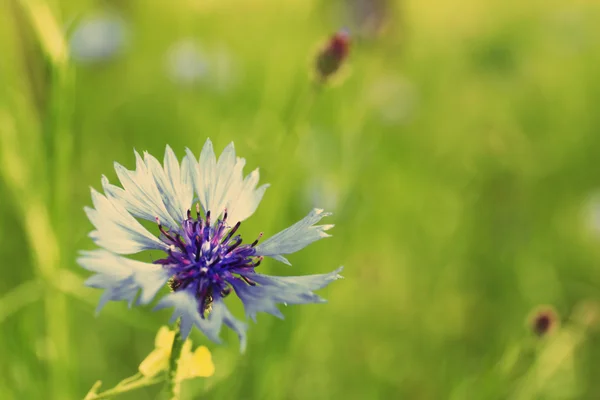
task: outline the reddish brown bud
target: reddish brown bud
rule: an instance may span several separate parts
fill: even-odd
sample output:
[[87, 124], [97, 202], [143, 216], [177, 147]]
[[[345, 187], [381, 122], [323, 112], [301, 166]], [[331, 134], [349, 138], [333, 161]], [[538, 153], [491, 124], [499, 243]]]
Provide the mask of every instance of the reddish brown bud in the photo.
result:
[[532, 332], [538, 336], [541, 337], [547, 336], [553, 332], [558, 328], [560, 323], [558, 314], [553, 307], [549, 306], [540, 306], [533, 311], [530, 317], [529, 321], [529, 325]]
[[333, 35], [322, 49], [318, 52], [316, 59], [315, 67], [318, 78], [322, 81], [326, 80], [340, 69], [348, 55], [350, 47], [350, 38], [349, 33], [345, 30], [341, 30]]

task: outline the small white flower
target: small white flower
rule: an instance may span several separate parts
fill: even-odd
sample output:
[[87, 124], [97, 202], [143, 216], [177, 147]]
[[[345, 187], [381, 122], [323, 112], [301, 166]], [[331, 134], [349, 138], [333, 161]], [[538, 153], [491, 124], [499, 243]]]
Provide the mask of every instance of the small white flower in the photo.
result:
[[74, 60], [83, 64], [92, 64], [109, 60], [117, 56], [123, 52], [126, 42], [126, 27], [124, 21], [119, 17], [113, 14], [107, 13], [102, 13], [86, 17], [79, 21], [76, 26], [69, 41], [71, 55]]

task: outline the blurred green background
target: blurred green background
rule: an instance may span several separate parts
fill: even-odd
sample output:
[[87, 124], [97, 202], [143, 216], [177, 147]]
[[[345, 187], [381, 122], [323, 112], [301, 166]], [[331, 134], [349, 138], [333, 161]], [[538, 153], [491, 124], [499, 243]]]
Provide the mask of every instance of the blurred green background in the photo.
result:
[[[285, 322], [264, 314], [249, 330], [248, 352], [240, 356], [236, 335], [224, 329], [225, 345], [217, 346], [195, 331], [191, 339], [212, 349], [216, 376], [184, 383], [184, 399], [600, 399], [600, 338], [596, 329], [600, 291], [600, 69], [600, 4], [593, 1], [430, 1], [304, 0], [56, 1], [0, 0], [0, 252], [3, 266], [0, 291], [0, 399], [82, 399], [98, 378], [106, 389], [136, 372], [139, 362], [152, 350], [157, 328], [166, 323], [170, 311], [152, 312], [150, 307], [128, 309], [125, 303], [110, 303], [96, 319], [94, 311], [100, 292], [81, 285], [89, 274], [75, 264], [77, 250], [93, 248], [83, 207], [91, 204], [89, 186], [99, 189], [102, 173], [116, 183], [113, 160], [134, 168], [133, 148], [161, 157], [168, 143], [180, 157], [187, 146], [197, 155], [208, 136], [218, 151], [234, 140], [238, 154], [247, 159], [246, 171], [261, 167], [261, 182], [272, 184], [257, 212], [242, 226], [247, 238], [263, 230], [267, 237], [303, 217], [313, 205], [332, 210], [333, 235], [290, 257], [292, 268], [269, 259], [259, 269], [274, 275], [324, 273], [344, 264], [344, 278], [320, 292], [330, 303], [284, 308]], [[316, 90], [311, 81], [314, 52], [344, 25], [352, 31], [351, 51], [342, 71], [331, 84]], [[555, 307], [562, 329], [537, 339], [527, 325], [528, 315], [542, 303]], [[160, 385], [119, 396], [124, 399], [155, 399]], [[62, 32], [71, 46], [71, 57], [63, 57]], [[109, 20], [109, 29], [98, 27], [97, 20]]]

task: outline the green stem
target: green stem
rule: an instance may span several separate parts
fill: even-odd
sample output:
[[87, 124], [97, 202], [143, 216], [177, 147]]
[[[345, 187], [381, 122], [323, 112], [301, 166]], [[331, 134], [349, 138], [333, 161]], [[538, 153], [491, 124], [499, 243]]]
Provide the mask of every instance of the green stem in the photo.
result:
[[[127, 392], [141, 388], [151, 386], [163, 382], [164, 378], [163, 376], [152, 379], [141, 379], [126, 385], [118, 385], [111, 389], [105, 391], [98, 394], [88, 393], [84, 400], [96, 400], [105, 399]], [[100, 385], [96, 384], [92, 389], [96, 388]]]
[[171, 349], [171, 354], [169, 360], [169, 366], [167, 378], [167, 389], [170, 400], [179, 400], [180, 396], [180, 383], [176, 379], [177, 372], [179, 360], [182, 350], [184, 341], [182, 339], [180, 328], [180, 320], [176, 321], [175, 334], [173, 341]]

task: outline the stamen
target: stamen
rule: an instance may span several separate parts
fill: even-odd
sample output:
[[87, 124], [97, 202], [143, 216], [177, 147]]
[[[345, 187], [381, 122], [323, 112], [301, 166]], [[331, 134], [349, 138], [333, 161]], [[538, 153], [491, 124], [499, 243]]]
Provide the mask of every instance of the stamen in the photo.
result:
[[235, 239], [234, 237], [235, 243], [228, 248], [226, 249], [225, 253], [227, 254], [229, 253], [239, 246], [242, 242], [242, 240], [240, 236], [236, 236]]
[[221, 244], [223, 244], [229, 241], [229, 240], [233, 235], [237, 231], [241, 224], [241, 221], [238, 221], [225, 237], [221, 242]]
[[155, 217], [156, 221], [158, 224], [158, 225], [160, 232], [172, 242], [176, 242], [176, 240], [166, 231], [162, 225], [161, 226], [160, 220], [157, 216], [156, 219]]
[[221, 297], [225, 298], [227, 296], [231, 293], [231, 288], [229, 287], [227, 287], [220, 291]]
[[263, 234], [263, 232], [261, 232], [258, 237], [251, 245], [251, 247], [255, 247], [258, 243], [261, 238], [262, 238]]
[[256, 283], [251, 280], [245, 276], [244, 275], [240, 275], [241, 279], [245, 281], [248, 285], [252, 286], [256, 286]]
[[196, 206], [196, 219], [199, 220], [200, 220], [200, 203], [197, 203]]
[[207, 267], [212, 267], [219, 263], [221, 261], [221, 257], [219, 254], [213, 262], [211, 262], [211, 264]]
[[200, 258], [201, 246], [201, 240], [199, 235], [196, 235], [195, 242], [196, 248], [195, 261], [198, 262]]
[[180, 248], [183, 250], [185, 250], [185, 244], [182, 237], [179, 233], [176, 233], [176, 238]]
[[225, 208], [224, 211], [223, 220], [222, 218], [223, 225], [226, 222], [228, 214], [227, 212], [227, 208]]
[[209, 209], [206, 213], [206, 217], [205, 218], [207, 227], [208, 226], [212, 225], [210, 223], [210, 219], [211, 213]]
[[258, 267], [260, 265], [264, 258], [264, 256], [260, 256], [257, 261], [253, 263], [254, 268]]
[[187, 219], [191, 219], [191, 211], [189, 208], [187, 211]]

